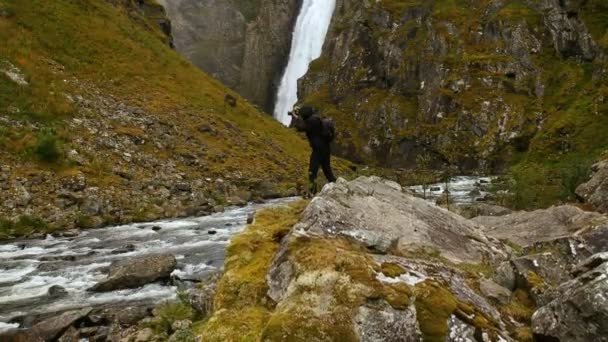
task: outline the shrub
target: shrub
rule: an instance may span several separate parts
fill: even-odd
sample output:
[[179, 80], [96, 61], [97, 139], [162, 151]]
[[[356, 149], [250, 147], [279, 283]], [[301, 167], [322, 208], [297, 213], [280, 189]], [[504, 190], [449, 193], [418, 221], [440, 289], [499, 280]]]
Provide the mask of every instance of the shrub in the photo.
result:
[[34, 147], [33, 152], [37, 159], [44, 162], [52, 163], [56, 162], [61, 158], [62, 154], [59, 140], [53, 131], [48, 130], [42, 132], [38, 134], [35, 146]]

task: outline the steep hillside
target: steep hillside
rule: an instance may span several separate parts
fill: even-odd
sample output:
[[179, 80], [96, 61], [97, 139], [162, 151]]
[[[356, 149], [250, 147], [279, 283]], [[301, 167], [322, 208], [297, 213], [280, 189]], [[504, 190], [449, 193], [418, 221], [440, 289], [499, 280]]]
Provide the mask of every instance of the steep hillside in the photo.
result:
[[[164, 11], [155, 1], [103, 0], [78, 1], [64, 0], [0, 0], [0, 103], [0, 218], [11, 219], [17, 223], [1, 220], [2, 236], [29, 234], [48, 225], [58, 227], [89, 226], [181, 215], [194, 215], [220, 209], [218, 205], [288, 192], [304, 174], [307, 146], [302, 139], [267, 116], [183, 59], [170, 48]], [[226, 93], [238, 97], [238, 105], [233, 108], [224, 104]]]
[[[468, 170], [504, 171], [506, 166], [519, 165], [514, 170], [531, 184], [544, 183], [545, 187], [537, 189], [538, 193], [552, 192], [551, 200], [555, 199], [562, 183], [577, 182], [578, 169], [585, 169], [608, 145], [608, 61], [606, 53], [608, 46], [608, 5], [602, 0], [576, 1], [543, 0], [539, 1], [508, 0], [496, 1], [465, 0], [401, 1], [395, 0], [369, 1], [340, 0], [322, 57], [313, 64], [309, 73], [300, 85], [301, 96], [337, 120], [341, 130], [338, 142], [341, 155], [357, 161], [376, 162], [386, 166], [411, 168], [416, 166], [416, 156], [428, 154], [437, 168], [456, 164], [462, 173]], [[545, 200], [531, 199], [539, 203]]]
[[269, 113], [272, 112], [279, 81], [289, 53], [292, 29], [297, 14], [299, 1], [295, 0], [280, 1], [274, 0], [220, 0], [208, 1], [186, 0], [161, 0], [173, 24], [173, 32], [177, 50], [195, 64]]

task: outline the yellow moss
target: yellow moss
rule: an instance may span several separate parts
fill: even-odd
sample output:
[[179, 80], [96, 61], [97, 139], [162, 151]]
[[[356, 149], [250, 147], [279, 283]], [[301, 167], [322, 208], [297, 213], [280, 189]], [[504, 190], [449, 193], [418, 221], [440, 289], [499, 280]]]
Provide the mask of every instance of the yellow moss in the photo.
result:
[[219, 283], [214, 300], [215, 311], [212, 317], [196, 329], [196, 333], [203, 337], [203, 341], [258, 341], [270, 313], [268, 308], [272, 306], [266, 299], [268, 287], [265, 279], [272, 260], [278, 249], [280, 241], [276, 236], [284, 236], [298, 220], [308, 202], [300, 201], [285, 207], [268, 209], [258, 213], [254, 224], [248, 226], [245, 231], [234, 238], [228, 248], [225, 266], [225, 273]]
[[527, 280], [533, 289], [537, 289], [541, 290], [546, 289], [549, 285], [544, 281], [545, 280], [536, 273], [530, 270], [527, 274]]
[[394, 278], [398, 277], [403, 274], [406, 273], [405, 269], [399, 265], [395, 263], [383, 263], [381, 266], [381, 270], [384, 275], [388, 277]]
[[239, 341], [246, 342], [259, 341], [263, 330], [269, 316], [269, 311], [265, 308], [257, 306], [253, 306], [236, 310], [220, 310], [214, 313], [212, 317], [201, 326], [195, 326], [194, 330], [196, 334], [202, 338], [202, 341], [211, 342]]
[[419, 284], [415, 287], [416, 299], [415, 303], [417, 312], [417, 316], [420, 328], [424, 336], [424, 342], [441, 342], [445, 341], [448, 331], [448, 320], [458, 307], [458, 303], [450, 291], [436, 283], [431, 281], [426, 281]]
[[533, 342], [535, 341], [532, 330], [530, 327], [517, 327], [519, 328], [514, 329], [513, 336], [514, 339], [520, 342]]
[[492, 339], [496, 338], [497, 323], [469, 303], [464, 303], [460, 301], [444, 286], [433, 281], [428, 280], [415, 286], [417, 316], [419, 325], [424, 337], [424, 342], [445, 341], [448, 331], [448, 320], [453, 314], [461, 320], [487, 333]]
[[529, 324], [532, 316], [535, 310], [535, 305], [529, 294], [525, 291], [521, 289], [517, 289], [513, 294], [510, 302], [500, 308], [502, 314], [512, 318], [517, 321], [525, 324]]
[[307, 203], [306, 201], [300, 201], [289, 206], [261, 211], [256, 217], [255, 223], [247, 227], [245, 231], [233, 238], [227, 250], [225, 265], [225, 273], [219, 284], [214, 304], [216, 309], [236, 307], [244, 307], [260, 303], [266, 297], [267, 287], [265, 277], [273, 257], [278, 249], [280, 241], [277, 241], [277, 235], [285, 235], [298, 220]]

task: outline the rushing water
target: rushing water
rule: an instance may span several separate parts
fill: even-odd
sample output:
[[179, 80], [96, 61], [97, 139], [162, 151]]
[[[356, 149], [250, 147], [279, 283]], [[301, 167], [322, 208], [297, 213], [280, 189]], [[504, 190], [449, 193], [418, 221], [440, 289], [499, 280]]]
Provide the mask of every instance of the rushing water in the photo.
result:
[[289, 60], [278, 91], [274, 115], [277, 120], [288, 126], [291, 122], [291, 117], [287, 114], [297, 102], [298, 80], [305, 75], [311, 62], [321, 56], [323, 46], [335, 7], [335, 0], [303, 0], [302, 6], [294, 29]]
[[[170, 220], [83, 231], [79, 236], [72, 238], [54, 238], [49, 236], [43, 240], [26, 240], [0, 244], [0, 331], [16, 326], [5, 323], [17, 316], [52, 312], [61, 310], [119, 302], [142, 301], [160, 302], [175, 297], [176, 287], [158, 283], [148, 284], [142, 288], [104, 293], [94, 293], [85, 291], [106, 276], [105, 272], [113, 261], [131, 257], [157, 253], [173, 253], [178, 261], [178, 267], [171, 275], [182, 280], [196, 280], [222, 267], [224, 261], [225, 249], [231, 237], [245, 227], [248, 215], [260, 208], [288, 203], [295, 199], [282, 199], [248, 206], [205, 217]], [[49, 288], [56, 285], [66, 288], [68, 295], [52, 299], [48, 294]]]
[[[488, 184], [492, 181], [493, 177], [463, 176], [458, 176], [452, 178], [448, 185], [448, 189], [450, 196], [450, 200], [454, 203], [463, 204], [472, 203], [488, 194], [481, 185]], [[426, 196], [427, 200], [434, 202], [443, 195], [446, 188], [446, 183], [435, 183], [427, 186]], [[418, 194], [423, 194], [424, 191], [422, 185], [417, 185], [409, 188]]]

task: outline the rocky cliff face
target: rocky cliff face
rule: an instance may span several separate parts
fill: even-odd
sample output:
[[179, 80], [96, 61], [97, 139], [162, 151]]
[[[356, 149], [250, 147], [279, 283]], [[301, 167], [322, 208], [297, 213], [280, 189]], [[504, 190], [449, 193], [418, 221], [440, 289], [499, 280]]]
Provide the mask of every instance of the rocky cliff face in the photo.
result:
[[608, 128], [607, 80], [608, 76], [606, 55], [608, 6], [602, 1], [476, 1], [364, 1], [340, 0], [322, 57], [313, 64], [310, 72], [300, 85], [301, 98], [322, 108], [325, 114], [337, 119], [341, 131], [337, 146], [340, 154], [354, 160], [373, 161], [392, 167], [413, 167], [417, 155], [427, 153], [432, 156], [434, 165], [457, 164], [464, 169], [497, 169], [517, 155], [525, 154], [555, 160], [577, 154], [595, 155], [608, 141], [598, 130]]
[[272, 111], [276, 91], [290, 48], [292, 28], [297, 14], [299, 1], [295, 0], [280, 1], [276, 0], [262, 0], [253, 2], [238, 0], [215, 0], [211, 1], [183, 0], [172, 1], [161, 0], [167, 10], [173, 24], [173, 33], [177, 50], [184, 55], [196, 65], [268, 112]]

